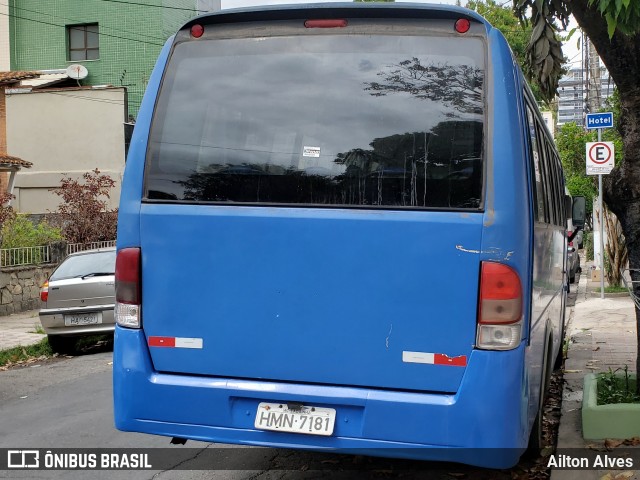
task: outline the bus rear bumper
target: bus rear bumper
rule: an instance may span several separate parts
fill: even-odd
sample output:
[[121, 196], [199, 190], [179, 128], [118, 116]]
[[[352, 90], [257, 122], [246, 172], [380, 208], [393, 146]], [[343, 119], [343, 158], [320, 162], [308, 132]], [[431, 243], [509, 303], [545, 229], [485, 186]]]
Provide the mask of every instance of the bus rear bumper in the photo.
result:
[[[509, 352], [473, 352], [460, 388], [456, 394], [443, 394], [389, 391], [358, 387], [311, 385], [159, 373], [153, 370], [143, 331], [116, 327], [114, 354], [114, 399], [115, 427], [121, 430], [223, 443], [316, 450], [377, 456], [458, 462], [493, 468], [507, 468], [515, 464], [526, 447], [528, 438], [525, 374], [522, 369], [525, 346]], [[259, 402], [294, 403], [337, 409], [333, 436], [322, 436], [258, 430], [253, 426]]]

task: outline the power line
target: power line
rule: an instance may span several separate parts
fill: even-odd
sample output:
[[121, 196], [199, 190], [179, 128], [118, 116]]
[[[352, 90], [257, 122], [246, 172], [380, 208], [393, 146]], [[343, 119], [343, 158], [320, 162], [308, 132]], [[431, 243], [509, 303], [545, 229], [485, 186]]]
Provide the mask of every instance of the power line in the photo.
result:
[[[117, 100], [103, 99], [71, 94], [64, 92], [50, 92], [45, 90], [41, 90], [40, 93], [50, 93], [48, 94], [63, 96], [69, 98], [82, 99], [80, 100], [92, 101], [100, 103], [105, 103], [117, 105], [124, 105], [124, 102], [118, 101]], [[121, 87], [113, 87], [116, 88], [123, 88]], [[76, 89], [71, 91], [77, 91]]]
[[[33, 22], [57, 27], [66, 28], [66, 25], [62, 25], [54, 23], [24, 17], [13, 14], [8, 14], [0, 13], [0, 15]], [[162, 47], [165, 44], [161, 43], [157, 43], [153, 42], [114, 35], [102, 32], [98, 32], [99, 35], [115, 38], [126, 40], [158, 46]]]
[[[47, 16], [59, 18], [59, 19], [68, 20], [77, 23], [85, 23], [85, 22], [75, 19], [69, 17], [65, 17], [57, 15], [53, 15], [49, 13], [35, 10], [28, 9], [23, 7], [11, 6], [1, 3], [0, 2], [0, 6], [3, 6], [11, 8], [15, 10], [22, 10], [27, 12], [34, 13]], [[165, 38], [157, 37], [149, 35], [130, 32], [130, 31], [108, 26], [105, 27], [101, 26], [101, 28], [107, 28], [116, 31], [127, 33], [131, 33], [139, 36], [162, 41], [166, 40]]]

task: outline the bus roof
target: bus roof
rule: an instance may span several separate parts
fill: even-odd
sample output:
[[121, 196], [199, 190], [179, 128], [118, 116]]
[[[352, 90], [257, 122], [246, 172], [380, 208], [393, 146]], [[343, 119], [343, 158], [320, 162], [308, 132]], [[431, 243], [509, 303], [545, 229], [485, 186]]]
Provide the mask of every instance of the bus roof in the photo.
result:
[[182, 26], [183, 29], [197, 23], [215, 24], [220, 23], [231, 23], [257, 21], [290, 20], [302, 18], [315, 19], [337, 14], [347, 17], [370, 18], [384, 18], [388, 19], [399, 18], [457, 19], [464, 18], [482, 23], [489, 29], [491, 25], [478, 13], [469, 9], [452, 5], [437, 4], [397, 3], [369, 3], [338, 2], [330, 3], [290, 4], [258, 6], [234, 9], [227, 9], [214, 13], [210, 13], [199, 16], [191, 20]]

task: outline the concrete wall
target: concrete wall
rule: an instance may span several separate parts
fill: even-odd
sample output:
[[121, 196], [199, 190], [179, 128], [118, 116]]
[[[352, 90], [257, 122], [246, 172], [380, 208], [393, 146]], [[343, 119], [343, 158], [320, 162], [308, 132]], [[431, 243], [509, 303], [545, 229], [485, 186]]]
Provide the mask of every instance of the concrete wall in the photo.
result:
[[13, 206], [19, 213], [44, 214], [55, 210], [59, 203], [59, 197], [49, 190], [59, 187], [63, 173], [78, 179], [85, 173], [96, 168], [116, 181], [116, 186], [111, 197], [111, 208], [118, 207], [120, 186], [125, 160], [124, 146], [125, 88], [85, 89], [68, 89], [37, 91], [27, 93], [10, 93], [18, 90], [9, 90], [6, 96], [7, 136], [7, 153], [33, 163], [33, 168], [23, 169], [17, 174], [14, 193], [16, 197]]
[[47, 279], [56, 267], [56, 265], [47, 265], [43, 266], [36, 266], [5, 268], [0, 272], [0, 316], [5, 316], [14, 313], [40, 308], [40, 287]]

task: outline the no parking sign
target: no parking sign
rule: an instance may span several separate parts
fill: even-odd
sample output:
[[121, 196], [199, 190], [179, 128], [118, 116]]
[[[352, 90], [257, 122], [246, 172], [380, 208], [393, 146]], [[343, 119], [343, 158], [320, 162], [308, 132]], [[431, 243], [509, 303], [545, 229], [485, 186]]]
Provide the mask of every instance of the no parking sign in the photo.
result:
[[588, 142], [586, 145], [586, 175], [596, 175], [609, 174], [614, 167], [614, 142]]

